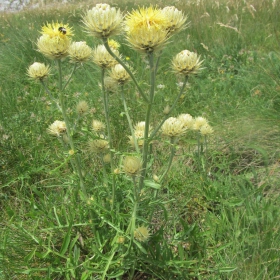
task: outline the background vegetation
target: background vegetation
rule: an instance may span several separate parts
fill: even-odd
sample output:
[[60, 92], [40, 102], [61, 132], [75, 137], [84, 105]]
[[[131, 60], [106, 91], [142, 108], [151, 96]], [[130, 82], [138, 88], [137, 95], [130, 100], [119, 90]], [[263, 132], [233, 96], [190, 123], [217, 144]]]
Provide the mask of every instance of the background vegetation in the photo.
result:
[[[168, 219], [163, 232], [160, 209], [151, 229], [152, 234], [150, 247], [162, 234], [172, 251], [166, 251], [165, 243], [154, 249], [154, 263], [140, 263], [136, 279], [279, 279], [280, 247], [279, 166], [280, 138], [279, 113], [280, 107], [279, 4], [275, 1], [161, 1], [159, 6], [174, 5], [188, 14], [190, 27], [176, 36], [164, 51], [157, 83], [166, 87], [157, 89], [156, 101], [157, 107], [154, 119], [161, 118], [163, 109], [169, 104], [180, 82], [170, 70], [170, 59], [182, 49], [194, 50], [205, 60], [204, 69], [198, 77], [190, 79], [190, 84], [174, 114], [188, 113], [194, 116], [205, 116], [211, 123], [215, 131], [208, 148], [207, 162], [209, 171], [206, 175], [201, 173], [201, 167], [206, 163], [200, 161], [193, 152], [196, 146], [195, 139], [191, 134], [181, 140], [182, 147], [178, 149], [171, 171], [159, 195], [167, 201]], [[63, 226], [70, 221], [83, 220], [83, 210], [80, 204], [74, 209], [68, 209], [69, 190], [75, 181], [59, 143], [46, 133], [47, 127], [55, 120], [61, 117], [42, 88], [27, 77], [26, 68], [35, 61], [50, 63], [36, 50], [35, 44], [42, 24], [53, 21], [66, 22], [74, 28], [76, 41], [85, 40], [92, 48], [99, 42], [83, 32], [80, 21], [84, 11], [89, 5], [83, 2], [44, 10], [28, 10], [13, 14], [1, 13], [0, 46], [0, 105], [0, 216], [0, 279], [48, 279], [47, 273], [51, 274], [52, 279], [65, 279], [57, 270], [52, 274], [44, 269], [53, 261], [34, 249], [41, 246], [29, 232], [40, 231], [40, 238], [53, 247], [61, 246], [68, 231]], [[102, 118], [101, 92], [98, 86], [99, 70], [92, 64], [89, 68], [95, 81], [90, 80], [80, 68], [68, 89], [68, 99], [67, 103], [69, 114], [75, 115], [75, 106], [78, 100], [87, 100], [91, 109], [84, 125], [89, 124], [93, 118]], [[112, 96], [113, 104], [114, 133], [119, 141], [116, 146], [126, 148], [128, 133], [118, 96]], [[144, 80], [146, 71], [141, 71], [143, 59], [126, 45], [122, 38], [121, 52], [139, 72], [140, 80]], [[129, 106], [135, 121], [142, 121], [142, 108], [132, 86]], [[97, 188], [95, 183], [101, 175], [98, 162], [88, 158], [87, 168], [93, 176], [92, 189]], [[116, 4], [125, 11], [146, 3], [138, 1]], [[162, 161], [166, 157], [164, 144], [158, 144], [157, 161]], [[93, 237], [87, 231], [87, 222], [78, 228], [89, 243]], [[86, 253], [81, 251], [76, 260], [76, 266]], [[57, 228], [50, 238], [48, 229]], [[74, 258], [77, 247], [71, 244]]]

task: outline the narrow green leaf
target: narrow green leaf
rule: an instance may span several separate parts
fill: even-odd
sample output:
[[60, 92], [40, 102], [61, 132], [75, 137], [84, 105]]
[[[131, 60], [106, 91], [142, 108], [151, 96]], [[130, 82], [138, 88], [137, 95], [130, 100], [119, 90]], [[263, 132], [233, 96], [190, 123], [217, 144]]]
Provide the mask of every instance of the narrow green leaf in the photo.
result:
[[139, 248], [142, 253], [147, 254], [148, 254], [146, 250], [140, 243], [135, 240], [134, 241], [134, 242], [138, 248]]
[[37, 247], [35, 247], [32, 251], [25, 256], [24, 259], [26, 262], [29, 262], [33, 257], [34, 256], [37, 249]]
[[71, 234], [72, 224], [71, 226], [70, 224], [67, 232], [64, 238], [60, 252], [61, 255], [64, 255], [66, 252], [70, 243], [71, 238]]
[[237, 267], [225, 267], [217, 269], [219, 270], [219, 272], [223, 273], [223, 272], [227, 273], [225, 272], [231, 272], [237, 269]]
[[81, 280], [87, 280], [88, 278], [91, 274], [91, 272], [89, 271], [85, 271], [82, 273]]
[[156, 189], [160, 189], [161, 187], [161, 185], [153, 181], [149, 180], [145, 180], [144, 183], [146, 187], [148, 187]]
[[115, 279], [120, 276], [121, 276], [126, 272], [123, 270], [119, 270], [121, 271], [118, 271], [113, 274], [108, 275], [107, 273], [106, 277], [109, 279]]

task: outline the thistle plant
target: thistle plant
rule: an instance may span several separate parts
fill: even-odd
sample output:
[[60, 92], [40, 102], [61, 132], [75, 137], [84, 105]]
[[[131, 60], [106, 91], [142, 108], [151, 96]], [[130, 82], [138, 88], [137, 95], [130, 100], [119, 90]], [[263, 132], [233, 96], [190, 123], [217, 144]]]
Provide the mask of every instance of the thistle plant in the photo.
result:
[[[202, 136], [210, 135], [213, 130], [204, 118], [194, 118], [187, 113], [174, 117], [172, 113], [186, 86], [189, 76], [199, 74], [203, 62], [196, 53], [184, 50], [177, 54], [172, 60], [170, 67], [175, 74], [183, 77], [183, 85], [175, 96], [172, 104], [166, 107], [163, 119], [156, 123], [152, 122], [155, 99], [156, 80], [161, 57], [165, 46], [169, 43], [172, 36], [187, 27], [187, 17], [175, 7], [168, 7], [161, 9], [151, 6], [147, 8], [143, 7], [123, 15], [120, 10], [105, 4], [98, 4], [86, 12], [82, 20], [85, 30], [89, 35], [100, 39], [100, 45], [89, 47], [85, 41], [72, 43], [73, 31], [67, 23], [53, 23], [44, 25], [37, 43], [38, 51], [54, 62], [57, 70], [38, 62], [31, 65], [28, 70], [28, 75], [42, 84], [51, 99], [54, 100], [61, 115], [61, 121], [57, 120], [47, 128], [47, 132], [62, 141], [65, 149], [71, 151], [71, 164], [73, 171], [77, 176], [80, 184], [75, 186], [75, 202], [83, 205], [83, 216], [87, 221], [86, 226], [93, 236], [92, 241], [82, 240], [81, 229], [76, 239], [73, 223], [83, 224], [83, 220], [73, 221], [67, 225], [68, 233], [64, 240], [68, 244], [66, 248], [77, 248], [86, 252], [84, 258], [79, 259], [76, 265], [65, 267], [64, 274], [69, 278], [71, 274], [80, 279], [91, 279], [90, 276], [99, 275], [99, 279], [120, 278], [123, 274], [132, 280], [137, 268], [137, 259], [151, 256], [148, 243], [153, 234], [152, 218], [155, 212], [155, 205], [160, 204], [164, 209], [164, 204], [157, 197], [171, 166], [179, 139], [185, 136], [191, 130], [199, 131]], [[98, 67], [100, 74], [100, 86], [102, 95], [104, 116], [102, 120], [96, 119], [90, 120], [89, 127], [79, 127], [79, 122], [71, 121], [67, 112], [65, 93], [77, 69], [85, 72], [94, 83], [98, 78], [92, 74], [86, 64], [93, 63]], [[126, 55], [118, 51], [119, 43], [111, 39], [111, 35], [124, 35], [130, 47], [148, 60], [149, 66], [149, 90], [144, 90], [137, 79], [137, 69], [133, 69], [122, 57]], [[126, 116], [130, 134], [126, 136], [127, 150], [117, 150], [116, 141], [113, 134], [111, 107], [111, 92], [119, 95]], [[161, 174], [155, 175], [153, 169], [153, 154], [152, 149], [154, 141], [168, 141], [171, 148], [168, 162]], [[146, 113], [141, 120], [135, 119], [127, 105], [126, 89], [129, 84], [133, 84], [139, 93]], [[86, 172], [86, 155], [95, 160], [100, 159], [103, 178], [93, 186], [90, 172]], [[89, 110], [89, 104], [82, 100], [77, 103], [76, 112], [80, 118], [84, 118]], [[50, 91], [46, 82], [50, 74], [58, 78], [57, 94]], [[89, 139], [82, 144], [75, 142], [72, 136], [77, 132], [83, 131]], [[63, 79], [62, 64], [70, 62], [72, 69], [67, 79]], [[59, 255], [62, 259], [67, 258], [67, 250], [61, 249]], [[52, 254], [56, 254], [55, 249], [48, 248]], [[89, 98], [96, 99], [95, 95]], [[127, 198], [122, 194], [126, 193]]]

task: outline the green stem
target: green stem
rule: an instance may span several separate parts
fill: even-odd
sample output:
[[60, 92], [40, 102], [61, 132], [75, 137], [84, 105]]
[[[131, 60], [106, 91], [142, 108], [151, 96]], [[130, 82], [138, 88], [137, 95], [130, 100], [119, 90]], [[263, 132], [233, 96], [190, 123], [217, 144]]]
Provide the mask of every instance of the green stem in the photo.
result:
[[158, 69], [159, 63], [162, 53], [162, 51], [160, 51], [159, 55], [156, 62], [155, 69], [155, 74], [156, 74]]
[[106, 49], [112, 57], [113, 57], [117, 60], [119, 64], [121, 64], [128, 73], [132, 79], [138, 90], [141, 95], [146, 102], [149, 103], [149, 99], [148, 98], [143, 91], [136, 80], [133, 74], [127, 65], [111, 50], [108, 43], [108, 39], [104, 37], [103, 42]]
[[160, 124], [156, 127], [151, 134], [150, 138], [153, 139], [154, 137], [157, 133], [163, 124], [167, 119], [170, 115], [170, 114], [174, 109], [178, 101], [184, 90], [188, 80], [188, 76], [186, 76], [182, 87], [179, 93], [174, 101], [173, 105], [171, 107], [169, 112], [164, 118]]
[[53, 96], [46, 85], [43, 80], [40, 80], [40, 81], [44, 88], [46, 92], [49, 96], [51, 100], [55, 103], [60, 112], [62, 111], [62, 110], [59, 104], [55, 98]]
[[[175, 137], [171, 137], [170, 142], [171, 146], [172, 144], [168, 165], [165, 171], [161, 177], [160, 178], [160, 183], [162, 183], [165, 176], [166, 176], [170, 169], [171, 165], [172, 164], [176, 149], [175, 145], [176, 139]], [[154, 205], [151, 211], [149, 221], [151, 222], [153, 215], [155, 207]], [[154, 200], [156, 200], [158, 195], [158, 190], [155, 190], [154, 195]]]
[[[103, 173], [104, 183], [106, 184], [107, 190], [109, 190], [108, 187], [109, 187], [108, 182], [108, 178], [106, 170], [105, 161], [104, 163], [103, 157], [101, 154], [100, 156], [102, 163], [102, 167]], [[109, 192], [108, 193], [109, 195]]]
[[113, 258], [116, 252], [117, 245], [116, 245], [112, 248], [112, 252], [108, 260], [103, 272], [101, 280], [102, 278], [102, 280], [107, 279], [105, 278], [108, 270], [111, 264]]
[[75, 63], [72, 71], [68, 79], [63, 88], [63, 90], [66, 88], [72, 78], [72, 77], [74, 73], [77, 68], [77, 63]]
[[62, 67], [61, 60], [59, 59], [57, 60], [59, 76], [58, 85], [59, 92], [62, 92]]
[[198, 130], [197, 132], [197, 140], [198, 154], [198, 158], [200, 158], [200, 151], [201, 147], [200, 142], [200, 134]]
[[160, 178], [160, 182], [162, 182], [164, 178], [169, 171], [174, 157], [176, 149], [175, 144], [176, 137], [175, 139], [175, 137], [171, 137], [170, 144], [172, 145], [171, 150], [171, 151], [168, 164], [167, 168], [163, 174]]
[[105, 75], [105, 70], [103, 67], [101, 70], [101, 82], [102, 86], [103, 100], [105, 116], [107, 131], [109, 144], [111, 161], [110, 163], [111, 167], [112, 181], [112, 200], [111, 209], [114, 209], [115, 195], [115, 177], [114, 173], [113, 156], [114, 156], [113, 151], [112, 139], [110, 126], [109, 109], [108, 98], [108, 94], [105, 89], [104, 81]]
[[208, 175], [208, 154], [207, 139], [207, 135], [204, 136], [205, 150], [205, 168], [206, 178]]
[[[61, 60], [58, 60], [59, 81], [59, 97], [62, 114], [66, 125], [66, 130], [69, 141], [69, 144], [72, 151], [76, 152], [73, 140], [72, 135], [70, 124], [68, 119], [64, 102], [64, 94], [62, 90], [62, 73]], [[83, 180], [82, 171], [81, 172], [80, 162], [78, 158], [78, 155], [74, 155], [75, 166], [80, 180], [80, 187], [82, 192], [85, 199], [87, 198], [87, 195]]]
[[124, 88], [122, 84], [121, 89], [121, 96], [125, 112], [129, 126], [132, 136], [133, 142], [135, 146], [135, 148], [138, 154], [139, 152], [140, 154], [140, 152], [137, 139], [135, 137], [134, 131], [131, 120], [129, 114], [127, 105], [125, 100], [124, 93]]
[[150, 120], [153, 102], [154, 101], [155, 83], [155, 76], [154, 61], [154, 57], [153, 53], [149, 53], [148, 55], [150, 68], [150, 90], [149, 101], [146, 112], [145, 125], [144, 137], [144, 141], [142, 155], [142, 159], [143, 163], [142, 166], [142, 170], [139, 182], [139, 190], [143, 189], [144, 181], [146, 176], [148, 159], [148, 155], [149, 151], [148, 151], [150, 139], [149, 138], [149, 132]]

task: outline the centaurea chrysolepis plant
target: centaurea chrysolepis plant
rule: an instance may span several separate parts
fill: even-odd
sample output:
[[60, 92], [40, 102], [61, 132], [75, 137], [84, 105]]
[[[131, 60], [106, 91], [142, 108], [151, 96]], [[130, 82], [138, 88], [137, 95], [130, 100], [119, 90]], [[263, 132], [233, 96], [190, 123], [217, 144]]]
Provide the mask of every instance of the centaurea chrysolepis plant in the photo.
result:
[[[170, 169], [176, 150], [177, 140], [187, 134], [189, 130], [193, 130], [206, 139], [213, 131], [207, 120], [201, 117], [194, 118], [186, 113], [172, 118], [172, 113], [186, 86], [189, 76], [199, 73], [203, 62], [196, 53], [186, 50], [181, 51], [172, 59], [171, 68], [174, 73], [183, 77], [184, 81], [172, 104], [165, 111], [164, 118], [157, 123], [151, 123], [154, 105], [156, 79], [161, 56], [172, 36], [187, 27], [187, 18], [184, 13], [173, 7], [158, 8], [150, 6], [131, 11], [125, 15], [118, 9], [107, 4], [98, 4], [84, 14], [82, 22], [86, 31], [89, 35], [100, 39], [100, 44], [92, 48], [84, 42], [72, 42], [73, 30], [67, 23], [49, 23], [42, 27], [41, 35], [37, 42], [38, 51], [54, 62], [57, 68], [56, 73], [50, 66], [37, 62], [33, 63], [28, 69], [29, 77], [41, 83], [61, 114], [61, 120], [56, 120], [47, 128], [47, 132], [59, 140], [68, 153], [71, 167], [80, 184], [71, 186], [75, 189], [72, 208], [82, 204], [83, 213], [77, 221], [70, 219], [65, 226], [67, 232], [59, 249], [46, 245], [42, 247], [48, 250], [46, 257], [52, 255], [62, 259], [60, 273], [64, 273], [64, 279], [91, 279], [96, 276], [100, 279], [120, 279], [125, 275], [126, 279], [133, 279], [136, 271], [143, 270], [146, 263], [151, 263], [155, 256], [148, 248], [154, 232], [152, 222], [156, 204], [160, 203], [164, 207], [158, 198], [158, 194], [164, 183], [164, 179]], [[86, 63], [94, 63], [100, 70], [100, 83], [103, 99], [104, 120], [92, 119], [90, 129], [83, 128], [83, 132], [90, 137], [84, 146], [78, 146], [72, 136], [80, 129], [77, 121], [71, 122], [67, 109], [66, 90], [77, 68], [83, 69], [91, 81], [96, 79], [86, 67]], [[110, 91], [118, 92], [130, 132], [127, 139], [130, 152], [116, 150], [110, 112]], [[119, 44], [109, 37], [123, 34], [131, 48], [145, 56], [149, 64], [149, 91], [143, 89], [137, 79], [137, 70], [128, 65], [119, 51]], [[155, 140], [160, 139], [164, 136], [171, 145], [170, 158], [162, 174], [153, 175], [153, 156], [150, 148]], [[128, 106], [125, 92], [127, 83], [134, 83], [146, 110], [142, 120], [133, 119]], [[87, 156], [102, 164], [102, 180], [92, 185], [94, 175], [87, 171], [85, 156], [80, 150], [86, 150]], [[52, 93], [48, 88], [47, 79], [52, 72], [58, 76], [57, 94]], [[76, 111], [79, 118], [84, 118], [89, 110], [89, 105], [82, 99], [77, 105]], [[62, 63], [72, 63], [72, 72], [64, 80]], [[57, 264], [53, 263], [49, 273], [58, 271]], [[81, 225], [78, 230], [75, 224]]]

